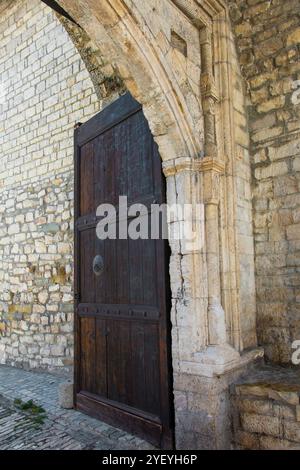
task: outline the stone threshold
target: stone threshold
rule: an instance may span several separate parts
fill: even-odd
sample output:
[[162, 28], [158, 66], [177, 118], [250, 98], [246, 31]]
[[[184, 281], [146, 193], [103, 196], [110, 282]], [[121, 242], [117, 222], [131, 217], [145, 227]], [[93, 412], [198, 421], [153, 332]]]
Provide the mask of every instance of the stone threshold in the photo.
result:
[[262, 365], [251, 370], [232, 387], [231, 394], [231, 403], [233, 418], [234, 435], [233, 444], [235, 448], [244, 449], [276, 450], [289, 449], [300, 449], [300, 370], [266, 365]]

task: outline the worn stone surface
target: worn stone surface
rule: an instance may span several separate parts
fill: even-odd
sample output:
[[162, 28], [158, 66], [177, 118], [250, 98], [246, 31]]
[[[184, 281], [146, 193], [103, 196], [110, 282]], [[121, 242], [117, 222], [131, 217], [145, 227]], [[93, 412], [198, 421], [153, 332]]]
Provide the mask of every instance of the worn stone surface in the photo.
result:
[[233, 445], [239, 448], [248, 449], [263, 449], [267, 450], [292, 449], [300, 449], [300, 425], [298, 417], [298, 413], [300, 398], [300, 377], [299, 372], [277, 367], [265, 366], [253, 370], [233, 387], [231, 396], [234, 436]]
[[[210, 333], [219, 329], [211, 308], [212, 298], [222, 314], [222, 341], [231, 354], [222, 358], [222, 373], [239, 366], [239, 352], [256, 346], [254, 260], [250, 182], [249, 145], [243, 84], [229, 23], [222, 2], [195, 3], [194, 20], [190, 21], [183, 6], [168, 2], [120, 1], [108, 2], [62, 0], [60, 4], [80, 23], [81, 29], [58, 17], [39, 2], [22, 0], [4, 10], [0, 24], [4, 90], [7, 94], [2, 108], [1, 135], [2, 166], [0, 176], [1, 203], [0, 264], [1, 300], [1, 361], [26, 368], [61, 369], [65, 371], [71, 368], [73, 359], [72, 250], [73, 200], [72, 173], [73, 158], [72, 129], [74, 122], [86, 120], [127, 88], [141, 104], [160, 152], [167, 181], [167, 198], [170, 203], [201, 204], [202, 214], [196, 221], [200, 244], [188, 250], [181, 241], [171, 241], [170, 273], [172, 292], [172, 354], [174, 373], [196, 377], [191, 371], [199, 365], [198, 376], [205, 381], [207, 373], [214, 384], [214, 373], [208, 346], [217, 342]], [[213, 397], [212, 418], [203, 419], [203, 405], [207, 400], [207, 394], [196, 393], [185, 402], [175, 387], [175, 394], [182, 412], [177, 418], [177, 437], [179, 446], [225, 445], [229, 438], [227, 380], [225, 389], [226, 407], [217, 393]]]
[[[299, 3], [293, 0], [287, 2], [246, 0], [228, 1], [233, 26], [231, 31], [222, 4], [216, 1], [195, 2], [188, 12], [195, 17], [190, 22], [180, 1], [176, 8], [172, 2], [61, 0], [61, 4], [82, 25], [81, 29], [58, 17], [39, 2], [7, 2], [0, 21], [1, 46], [0, 75], [5, 101], [1, 103], [0, 232], [0, 361], [23, 367], [69, 370], [73, 361], [72, 249], [73, 199], [72, 173], [73, 159], [72, 128], [75, 121], [86, 120], [127, 88], [142, 105], [160, 152], [167, 181], [167, 199], [169, 203], [201, 203], [204, 212], [195, 222], [201, 240], [198, 248], [186, 249], [181, 241], [171, 241], [172, 345], [177, 444], [179, 448], [225, 448], [230, 440], [229, 403], [229, 386], [237, 377], [231, 373], [232, 361], [225, 361], [226, 380], [215, 373], [208, 352], [215, 341], [210, 334], [218, 326], [210, 308], [212, 298], [222, 313], [223, 330], [222, 341], [236, 353], [255, 347], [257, 341], [255, 317], [257, 303], [259, 343], [265, 346], [267, 358], [279, 362], [290, 363], [292, 341], [299, 338], [299, 161]], [[253, 440], [251, 445], [270, 447], [278, 438], [287, 441], [298, 433], [291, 424], [282, 435], [281, 416], [292, 421], [295, 392], [271, 387], [265, 403], [244, 403], [245, 425], [240, 434], [244, 442]], [[263, 424], [254, 411], [267, 412], [269, 399], [277, 402]], [[209, 28], [198, 27], [208, 24], [215, 30], [212, 37]]]
[[268, 359], [280, 363], [290, 363], [292, 354], [291, 343], [300, 337], [300, 327], [299, 292], [300, 282], [298, 261], [300, 232], [298, 223], [300, 180], [299, 166], [300, 110], [299, 90], [300, 86], [299, 25], [300, 4], [297, 0], [256, 2], [240, 0], [228, 2], [242, 72], [248, 92], [248, 113], [251, 157], [252, 161], [254, 226], [256, 267], [256, 277], [258, 336], [259, 343], [265, 346], [265, 353]]
[[[65, 382], [63, 378], [45, 373], [29, 372], [15, 368], [0, 366], [0, 423], [1, 435], [0, 450], [7, 450], [114, 450], [142, 450], [153, 449], [151, 445], [134, 436], [74, 410], [62, 410], [59, 405], [57, 399], [59, 385]], [[16, 399], [26, 403], [31, 400], [45, 410], [46, 416], [44, 423], [36, 425], [30, 413], [22, 410], [13, 404]]]
[[[94, 89], [95, 77], [91, 80], [89, 72], [92, 66], [87, 58], [88, 70], [63, 26], [49, 8], [37, 1], [22, 1], [5, 11], [0, 20], [0, 41], [2, 53], [0, 61], [0, 77], [4, 99], [1, 103], [0, 126], [1, 131], [0, 140], [1, 154], [0, 179], [0, 362], [30, 368], [54, 369], [58, 368], [71, 369], [73, 361], [73, 130], [75, 122], [86, 120], [93, 115], [112, 97], [107, 89], [100, 102], [99, 95], [107, 79], [102, 73], [99, 83], [98, 97]], [[80, 52], [86, 58], [86, 38], [79, 40], [74, 31], [73, 35], [80, 44]]]
[[72, 409], [74, 406], [74, 384], [71, 380], [67, 380], [69, 381], [64, 382], [59, 385], [58, 392], [58, 399], [59, 405], [63, 408], [68, 409]]

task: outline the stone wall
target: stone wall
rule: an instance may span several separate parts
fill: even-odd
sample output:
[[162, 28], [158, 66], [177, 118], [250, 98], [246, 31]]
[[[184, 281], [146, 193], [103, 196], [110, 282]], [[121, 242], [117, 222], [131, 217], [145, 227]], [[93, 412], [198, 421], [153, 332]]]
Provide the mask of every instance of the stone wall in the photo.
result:
[[281, 363], [289, 363], [292, 355], [291, 345], [293, 341], [300, 338], [300, 278], [299, 274], [300, 232], [300, 109], [299, 91], [300, 83], [300, 5], [298, 0], [275, 0], [271, 1], [249, 0], [228, 1], [242, 71], [247, 87], [248, 113], [252, 163], [255, 248], [258, 336], [259, 343], [265, 347], [266, 358]]
[[79, 121], [85, 121], [99, 110], [100, 105], [87, 69], [69, 36], [53, 12], [38, 0], [28, 0], [15, 3], [14, 7], [2, 12], [0, 26], [0, 47], [2, 52], [0, 62], [1, 101], [0, 106], [0, 145], [1, 149], [0, 178], [0, 361], [24, 367], [53, 369], [71, 365], [73, 360], [73, 313], [72, 290], [73, 254], [73, 125]]

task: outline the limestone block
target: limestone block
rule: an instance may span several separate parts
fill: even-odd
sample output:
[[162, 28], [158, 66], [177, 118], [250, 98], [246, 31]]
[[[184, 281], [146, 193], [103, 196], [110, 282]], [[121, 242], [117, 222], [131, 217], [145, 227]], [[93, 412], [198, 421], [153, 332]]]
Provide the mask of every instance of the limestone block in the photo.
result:
[[296, 45], [300, 43], [300, 27], [299, 27], [293, 31], [288, 35], [287, 40], [287, 45], [288, 47], [294, 45]]
[[273, 413], [273, 409], [272, 404], [270, 401], [262, 399], [248, 398], [240, 398], [237, 404], [238, 408], [241, 412], [252, 413], [263, 415], [270, 415], [270, 417]]
[[245, 18], [251, 18], [264, 13], [269, 9], [271, 5], [271, 1], [269, 0], [268, 1], [264, 1], [264, 2], [257, 5], [254, 5], [248, 8], [245, 13]]
[[237, 445], [242, 447], [243, 448], [248, 449], [255, 450], [259, 449], [260, 446], [259, 442], [259, 438], [257, 435], [247, 432], [240, 430], [236, 433], [235, 437], [235, 441]]
[[263, 102], [257, 106], [257, 111], [260, 113], [264, 113], [283, 107], [285, 103], [285, 97], [283, 96], [279, 96]]
[[260, 444], [259, 448], [261, 449], [268, 450], [298, 450], [300, 449], [300, 445], [298, 446], [294, 443], [290, 441], [285, 439], [272, 437], [268, 436], [260, 436], [259, 440]]
[[284, 421], [284, 437], [289, 440], [300, 444], [300, 423], [298, 422], [294, 422]]

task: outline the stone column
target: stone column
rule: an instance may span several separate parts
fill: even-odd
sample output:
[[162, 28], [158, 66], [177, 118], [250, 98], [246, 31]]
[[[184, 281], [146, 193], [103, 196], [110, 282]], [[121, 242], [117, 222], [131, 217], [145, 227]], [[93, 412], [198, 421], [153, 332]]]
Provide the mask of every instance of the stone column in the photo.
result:
[[208, 323], [208, 335], [207, 348], [194, 355], [194, 359], [198, 364], [197, 368], [198, 372], [207, 376], [212, 376], [216, 374], [223, 373], [237, 365], [240, 359], [240, 354], [227, 342], [226, 323], [226, 318], [221, 299], [220, 257], [219, 234], [220, 229], [219, 222], [220, 180], [221, 174], [224, 173], [224, 164], [218, 160], [210, 157], [205, 157], [199, 166], [199, 170], [203, 175], [203, 199], [205, 207], [205, 248], [207, 264], [208, 294], [208, 307], [207, 311]]
[[205, 220], [204, 221], [206, 266], [207, 270], [207, 297], [208, 301], [207, 312], [207, 335], [205, 343], [206, 349], [202, 345], [201, 350], [194, 354], [190, 364], [186, 364], [187, 372], [196, 372], [211, 376], [215, 373], [222, 372], [227, 369], [227, 365], [239, 360], [240, 355], [227, 342], [225, 313], [221, 303], [220, 253], [219, 240], [219, 222], [220, 176], [225, 170], [224, 162], [218, 151], [216, 125], [216, 106], [219, 100], [215, 85], [213, 63], [212, 34], [210, 28], [206, 27], [200, 31], [201, 53], [201, 75], [200, 80], [202, 105], [204, 120], [204, 150], [205, 158], [194, 160], [193, 167], [198, 173], [198, 181], [202, 183], [201, 192], [201, 201], [204, 205]]
[[[178, 449], [222, 448], [227, 446], [229, 422], [227, 418], [228, 400], [224, 401], [228, 388], [228, 382], [220, 381], [218, 376], [239, 362], [239, 354], [226, 343], [225, 313], [221, 305], [220, 284], [219, 233], [218, 213], [219, 209], [219, 178], [225, 167], [215, 159], [207, 158], [200, 159], [179, 158], [162, 163], [167, 182], [167, 196], [168, 204], [191, 204], [194, 208], [197, 204], [201, 210], [192, 215], [194, 227], [199, 236], [196, 242], [190, 245], [183, 240], [169, 239], [172, 253], [170, 262], [172, 297], [172, 351], [174, 382], [175, 417], [176, 425], [176, 444]], [[183, 225], [190, 222], [184, 213], [170, 220], [170, 224]]]
[[[240, 357], [239, 353], [227, 343], [225, 312], [221, 303], [220, 256], [219, 251], [219, 218], [220, 176], [224, 171], [224, 164], [218, 160], [210, 157], [191, 159], [182, 157], [162, 163], [167, 181], [167, 198], [169, 206], [177, 203], [182, 209], [186, 204], [193, 208], [193, 214], [184, 213], [172, 215], [170, 222], [171, 270], [173, 308], [172, 312], [173, 334], [178, 346], [172, 356], [176, 358], [176, 365], [187, 372], [195, 372], [210, 376], [226, 370], [228, 365], [232, 366], [232, 361], [237, 361]], [[196, 242], [191, 243], [183, 238], [174, 240], [173, 236], [175, 231], [183, 236], [183, 231], [187, 225], [192, 223], [197, 236]]]
[[[226, 344], [226, 335], [225, 314], [221, 302], [220, 273], [219, 265], [220, 261], [219, 256], [219, 223], [218, 225], [219, 213], [218, 198], [213, 194], [205, 203], [205, 222], [206, 248], [208, 288], [208, 344], [213, 345]], [[219, 180], [218, 173], [209, 173], [205, 176], [205, 180], [207, 177], [211, 180]]]
[[[163, 162], [163, 169], [167, 183], [167, 198], [169, 209], [177, 204], [179, 209], [177, 213], [171, 210], [169, 224], [169, 242], [171, 249], [170, 270], [171, 274], [172, 308], [171, 316], [172, 324], [173, 345], [172, 350], [174, 370], [178, 371], [182, 368], [182, 364], [193, 360], [194, 354], [207, 345], [207, 279], [206, 258], [204, 250], [204, 241], [205, 237], [204, 228], [204, 208], [199, 190], [202, 186], [197, 166], [197, 162], [187, 157], [181, 157], [171, 161]], [[192, 240], [186, 238], [188, 230], [192, 231], [196, 238]], [[181, 238], [176, 238], [179, 233]]]

